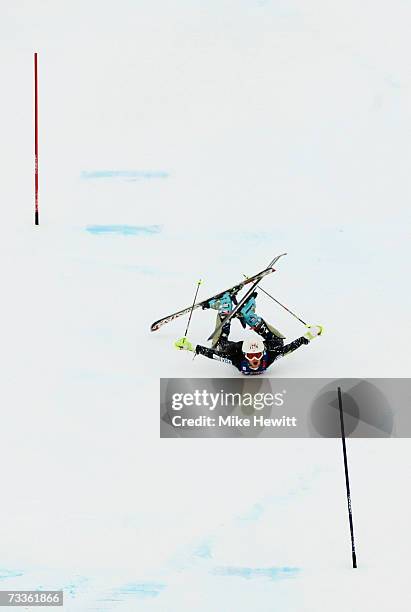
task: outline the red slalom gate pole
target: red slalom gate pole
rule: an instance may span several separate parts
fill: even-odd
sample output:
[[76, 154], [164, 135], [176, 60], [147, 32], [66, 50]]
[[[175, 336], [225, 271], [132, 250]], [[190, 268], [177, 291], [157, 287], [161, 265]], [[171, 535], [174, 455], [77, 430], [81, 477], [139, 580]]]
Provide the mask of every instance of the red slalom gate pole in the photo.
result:
[[34, 98], [35, 132], [35, 225], [39, 225], [38, 195], [38, 74], [37, 57], [37, 53], [34, 53]]

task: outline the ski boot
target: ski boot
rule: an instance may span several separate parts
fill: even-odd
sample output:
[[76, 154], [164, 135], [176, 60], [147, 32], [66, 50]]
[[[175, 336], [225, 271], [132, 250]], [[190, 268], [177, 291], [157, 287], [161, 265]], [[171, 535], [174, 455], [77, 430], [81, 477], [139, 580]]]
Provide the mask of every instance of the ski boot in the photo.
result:
[[260, 324], [262, 320], [259, 316], [255, 314], [256, 303], [255, 299], [257, 295], [257, 292], [254, 292], [245, 303], [240, 310], [239, 315], [240, 320], [243, 326], [248, 325], [252, 328], [254, 328]]
[[223, 317], [230, 313], [233, 309], [235, 302], [236, 304], [235, 296], [232, 296], [229, 292], [225, 292], [224, 294], [217, 298], [209, 300], [206, 304], [203, 305], [203, 309], [207, 309], [210, 308], [218, 311], [219, 315]]

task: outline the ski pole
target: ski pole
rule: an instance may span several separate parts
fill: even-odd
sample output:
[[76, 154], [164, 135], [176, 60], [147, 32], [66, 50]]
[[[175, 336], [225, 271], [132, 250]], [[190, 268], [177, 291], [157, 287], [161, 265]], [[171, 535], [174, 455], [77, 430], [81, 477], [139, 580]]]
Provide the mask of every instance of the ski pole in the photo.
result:
[[190, 312], [188, 321], [184, 336], [185, 337], [187, 337], [188, 330], [190, 325], [191, 319], [195, 304], [196, 300], [200, 285], [202, 284], [202, 280], [200, 278], [198, 282], [197, 281], [197, 286], [193, 302]]
[[[262, 288], [260, 285], [259, 290], [261, 291], [269, 297], [275, 302], [288, 312], [303, 324], [306, 326], [308, 324], [303, 320], [287, 307]], [[249, 278], [245, 275], [244, 274], [245, 278]]]

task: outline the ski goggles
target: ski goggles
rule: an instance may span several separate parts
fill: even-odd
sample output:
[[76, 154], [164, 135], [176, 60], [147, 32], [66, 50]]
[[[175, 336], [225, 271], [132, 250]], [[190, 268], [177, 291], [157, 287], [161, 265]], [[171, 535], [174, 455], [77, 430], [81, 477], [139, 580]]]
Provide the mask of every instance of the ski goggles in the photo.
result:
[[261, 359], [263, 355], [263, 352], [259, 352], [257, 353], [247, 353], [245, 354], [247, 359], [250, 360], [257, 359]]

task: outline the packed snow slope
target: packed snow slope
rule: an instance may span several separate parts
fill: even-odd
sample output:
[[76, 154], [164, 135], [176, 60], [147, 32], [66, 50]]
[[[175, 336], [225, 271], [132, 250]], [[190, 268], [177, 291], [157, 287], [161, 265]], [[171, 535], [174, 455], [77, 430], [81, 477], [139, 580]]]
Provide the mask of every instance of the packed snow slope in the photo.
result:
[[[0, 452], [4, 496], [0, 509], [0, 589], [64, 588], [66, 611], [259, 612], [345, 612], [349, 610], [408, 610], [408, 577], [410, 496], [406, 484], [410, 467], [409, 440], [348, 440], [359, 569], [352, 571], [341, 448], [339, 440], [206, 439], [159, 440], [159, 377], [237, 377], [229, 366], [174, 350], [173, 341], [184, 333], [186, 318], [150, 333], [151, 322], [191, 303], [198, 278], [204, 279], [199, 298], [208, 296], [263, 268], [277, 253], [288, 252], [262, 286], [309, 322], [324, 324], [325, 334], [272, 367], [266, 377], [405, 377], [409, 376], [410, 146], [409, 8], [405, 3], [280, 2], [137, 3], [121, 0], [116, 3], [72, 2], [63, 9], [52, 2], [10, 4], [0, 23], [0, 50], [8, 59], [3, 70], [1, 184], [3, 218], [0, 246], [2, 270], [2, 441]], [[40, 53], [40, 227], [33, 227], [32, 53]], [[258, 295], [258, 312], [292, 340], [305, 328], [263, 295]], [[203, 344], [215, 324], [213, 312], [195, 311], [189, 333], [191, 341]], [[233, 323], [233, 339], [243, 336], [240, 326]]]

